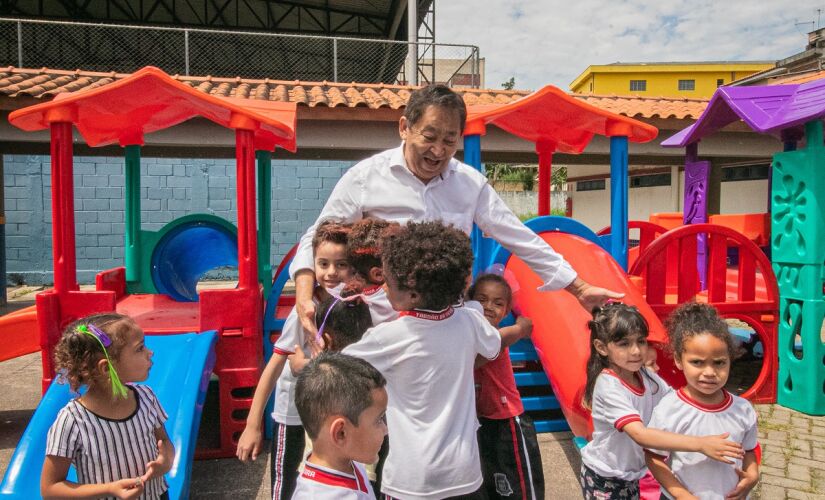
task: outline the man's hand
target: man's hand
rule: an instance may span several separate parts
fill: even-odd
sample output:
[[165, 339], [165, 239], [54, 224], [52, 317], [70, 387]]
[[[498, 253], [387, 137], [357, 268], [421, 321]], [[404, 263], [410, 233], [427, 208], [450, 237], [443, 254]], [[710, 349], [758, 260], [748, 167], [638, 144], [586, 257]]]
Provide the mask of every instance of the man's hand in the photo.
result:
[[316, 306], [312, 299], [312, 295], [315, 282], [315, 275], [310, 269], [302, 269], [296, 273], [295, 280], [296, 307], [299, 320], [310, 342], [313, 341], [317, 333], [317, 328], [315, 324], [315, 320]]
[[623, 298], [625, 294], [616, 292], [600, 287], [594, 286], [577, 277], [573, 282], [564, 289], [575, 296], [583, 308], [589, 313], [596, 307], [602, 307], [608, 300], [613, 299], [617, 300]]
[[739, 479], [739, 480], [735, 488], [725, 496], [725, 500], [745, 500], [752, 489], [754, 488], [758, 481], [758, 474], [755, 476], [750, 475], [741, 469], [737, 468], [735, 470]]

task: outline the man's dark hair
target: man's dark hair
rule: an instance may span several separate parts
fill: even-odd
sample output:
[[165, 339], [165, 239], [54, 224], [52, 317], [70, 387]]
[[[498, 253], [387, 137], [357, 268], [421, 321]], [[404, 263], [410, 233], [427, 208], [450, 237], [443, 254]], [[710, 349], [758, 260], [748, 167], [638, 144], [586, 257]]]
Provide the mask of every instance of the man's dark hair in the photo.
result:
[[411, 93], [404, 112], [404, 116], [411, 125], [415, 125], [421, 118], [429, 106], [432, 105], [457, 112], [459, 116], [460, 128], [460, 132], [463, 133], [467, 115], [467, 109], [462, 97], [456, 93], [447, 86], [442, 84], [434, 84], [418, 89]]
[[406, 226], [395, 231], [388, 231], [382, 241], [382, 258], [386, 269], [400, 289], [416, 292], [422, 299], [417, 307], [430, 310], [441, 310], [460, 301], [473, 263], [473, 255], [469, 237], [460, 230], [439, 221], [433, 222], [409, 222]]
[[305, 366], [297, 377], [295, 393], [295, 403], [304, 428], [311, 439], [316, 439], [321, 431], [324, 421], [330, 416], [341, 415], [357, 426], [360, 414], [373, 404], [371, 392], [386, 385], [386, 380], [378, 370], [364, 360], [343, 354], [323, 352]]

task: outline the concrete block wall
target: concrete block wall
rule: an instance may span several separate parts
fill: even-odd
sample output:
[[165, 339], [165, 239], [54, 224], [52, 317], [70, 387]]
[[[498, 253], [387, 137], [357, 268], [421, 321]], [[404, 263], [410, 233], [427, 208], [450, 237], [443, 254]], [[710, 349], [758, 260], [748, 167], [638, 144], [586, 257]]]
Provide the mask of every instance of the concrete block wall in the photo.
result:
[[[48, 156], [3, 155], [4, 169], [7, 273], [9, 283], [52, 284], [50, 160]], [[142, 158], [141, 171], [142, 227], [147, 230], [157, 230], [170, 221], [191, 213], [209, 213], [236, 222], [235, 160]], [[76, 240], [78, 279], [80, 283], [92, 283], [97, 272], [123, 264], [124, 204], [124, 162], [122, 157], [75, 157], [74, 167]], [[304, 231], [316, 218], [338, 179], [355, 162], [291, 160], [273, 159], [272, 261], [276, 266]], [[212, 277], [233, 277], [231, 270], [226, 276], [219, 273]]]

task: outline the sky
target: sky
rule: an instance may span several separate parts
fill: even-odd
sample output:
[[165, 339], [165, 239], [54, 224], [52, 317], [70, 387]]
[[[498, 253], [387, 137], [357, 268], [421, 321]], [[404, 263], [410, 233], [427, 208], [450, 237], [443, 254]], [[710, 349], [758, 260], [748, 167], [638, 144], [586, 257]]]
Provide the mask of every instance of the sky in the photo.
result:
[[819, 28], [825, 26], [825, 1], [803, 0], [544, 0], [436, 0], [436, 42], [477, 45], [486, 65], [486, 88], [500, 88], [502, 83], [514, 76], [516, 89], [536, 89], [550, 83], [568, 91], [570, 83], [590, 65], [616, 62], [777, 60], [801, 52], [807, 43], [806, 33], [816, 28], [818, 9], [822, 9]]

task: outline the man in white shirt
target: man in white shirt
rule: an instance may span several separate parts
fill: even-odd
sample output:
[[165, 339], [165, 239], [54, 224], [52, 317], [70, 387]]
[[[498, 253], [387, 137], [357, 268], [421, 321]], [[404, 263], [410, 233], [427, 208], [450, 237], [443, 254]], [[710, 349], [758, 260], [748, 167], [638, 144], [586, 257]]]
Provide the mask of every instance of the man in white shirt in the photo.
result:
[[314, 284], [311, 242], [315, 229], [320, 222], [327, 219], [350, 222], [369, 216], [405, 223], [410, 220], [418, 221], [441, 220], [470, 234], [474, 222], [487, 234], [524, 261], [540, 276], [544, 283], [540, 290], [566, 290], [576, 296], [583, 307], [589, 311], [608, 300], [622, 298], [622, 294], [591, 285], [579, 278], [570, 265], [544, 241], [523, 225], [489, 185], [485, 176], [473, 168], [453, 158], [461, 139], [466, 118], [466, 107], [461, 97], [444, 85], [432, 85], [413, 92], [399, 123], [399, 133], [403, 142], [400, 147], [385, 151], [360, 162], [347, 171], [337, 184], [315, 223], [301, 239], [297, 253], [290, 267], [290, 273], [296, 284], [296, 304], [302, 325], [309, 332], [315, 332], [315, 308], [311, 296]]

